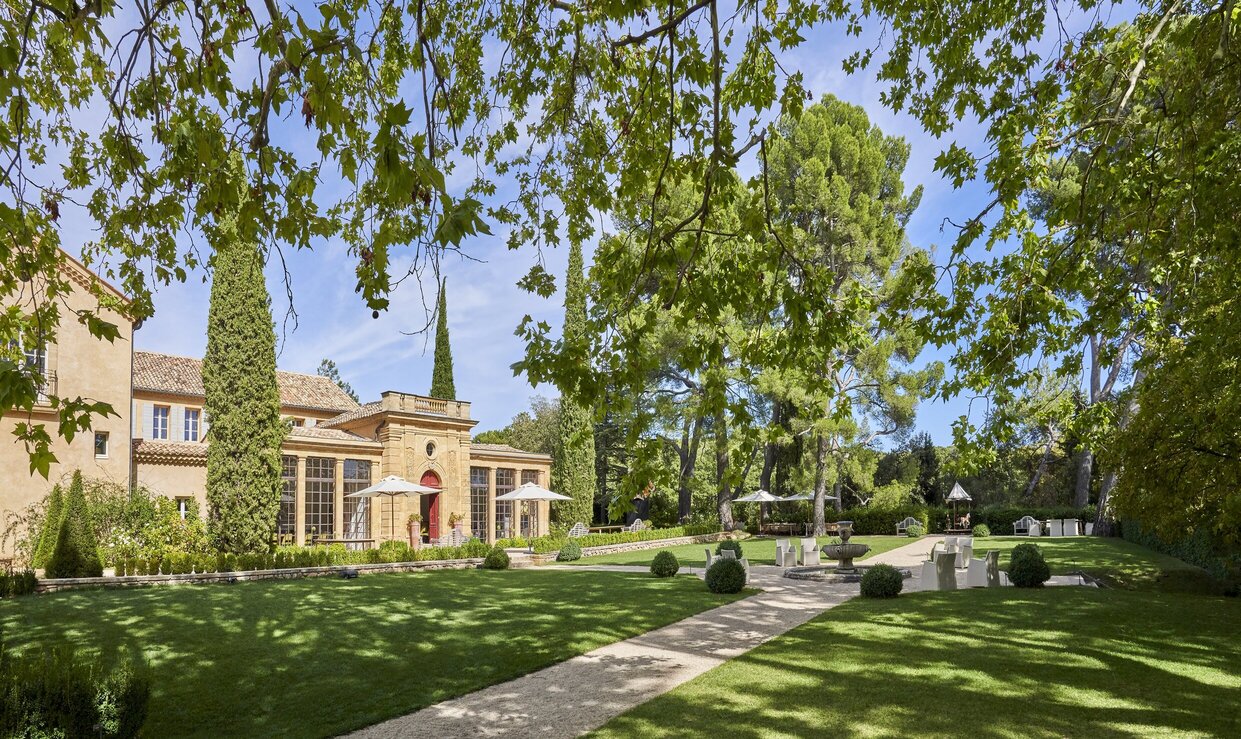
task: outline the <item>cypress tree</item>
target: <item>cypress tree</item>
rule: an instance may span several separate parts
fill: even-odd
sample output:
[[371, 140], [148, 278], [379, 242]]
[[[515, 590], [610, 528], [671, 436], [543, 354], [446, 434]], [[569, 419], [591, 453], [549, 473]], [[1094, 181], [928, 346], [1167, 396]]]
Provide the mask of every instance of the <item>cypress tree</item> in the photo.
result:
[[32, 559], [32, 566], [38, 568], [46, 567], [48, 561], [55, 546], [63, 513], [63, 491], [58, 483], [53, 488], [49, 496], [44, 522]]
[[102, 564], [97, 541], [86, 501], [81, 471], [76, 471], [63, 504], [63, 513], [60, 519], [55, 544], [45, 567], [47, 578], [97, 577], [102, 575]]
[[446, 310], [446, 281], [441, 284], [438, 302], [438, 313], [432, 384], [430, 391], [430, 397], [452, 400], [456, 398], [452, 358]]
[[[552, 506], [553, 517], [560, 523], [570, 525], [578, 521], [590, 523], [592, 519], [593, 503], [596, 488], [593, 404], [587, 403], [576, 387], [561, 388], [559, 428], [559, 454], [553, 465], [551, 482], [554, 491], [572, 497], [572, 501], [563, 501]], [[563, 330], [563, 345], [571, 352], [585, 354], [586, 293], [581, 246], [576, 242], [571, 245], [565, 293], [565, 314]]]
[[208, 504], [208, 531], [216, 547], [225, 553], [265, 552], [278, 517], [280, 489], [280, 446], [287, 429], [281, 418], [276, 374], [275, 335], [263, 269], [263, 258], [254, 235], [239, 226], [239, 219], [233, 214], [222, 216], [213, 232], [215, 252], [207, 331], [208, 341], [202, 369], [205, 397], [204, 409], [211, 423], [211, 441], [208, 447], [206, 491]]

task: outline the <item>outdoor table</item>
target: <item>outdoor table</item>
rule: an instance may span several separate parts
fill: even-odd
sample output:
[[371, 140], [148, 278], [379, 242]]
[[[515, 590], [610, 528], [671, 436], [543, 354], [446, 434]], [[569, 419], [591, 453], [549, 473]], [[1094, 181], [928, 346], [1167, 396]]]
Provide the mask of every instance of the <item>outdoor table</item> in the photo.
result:
[[597, 526], [588, 528], [588, 532], [593, 533], [604, 533], [612, 531], [622, 531], [626, 529], [626, 527], [622, 525], [610, 525], [608, 526]]

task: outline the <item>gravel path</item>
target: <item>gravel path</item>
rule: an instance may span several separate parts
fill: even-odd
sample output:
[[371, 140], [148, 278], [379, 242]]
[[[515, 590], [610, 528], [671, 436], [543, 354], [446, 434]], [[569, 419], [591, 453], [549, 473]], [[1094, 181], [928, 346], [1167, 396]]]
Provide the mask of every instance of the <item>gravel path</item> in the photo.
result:
[[[763, 592], [647, 633], [603, 647], [536, 672], [369, 727], [351, 735], [358, 737], [453, 737], [458, 736], [575, 737], [600, 726], [618, 714], [647, 701], [807, 621], [858, 594], [858, 585], [833, 585], [782, 578], [780, 567], [752, 566], [750, 585]], [[929, 546], [924, 540], [887, 552], [887, 556], [923, 557]], [[598, 566], [572, 568], [648, 572], [645, 566]], [[681, 571], [701, 576], [702, 568], [688, 568]]]

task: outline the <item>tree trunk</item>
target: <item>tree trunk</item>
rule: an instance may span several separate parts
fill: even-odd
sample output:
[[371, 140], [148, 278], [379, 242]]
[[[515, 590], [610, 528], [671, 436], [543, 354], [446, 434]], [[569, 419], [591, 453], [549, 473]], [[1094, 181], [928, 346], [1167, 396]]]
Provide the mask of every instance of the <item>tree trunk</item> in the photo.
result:
[[[1101, 537], [1115, 536], [1114, 521], [1110, 514], [1110, 495], [1118, 480], [1120, 469], [1114, 468], [1108, 471], [1101, 485], [1096, 515], [1094, 534]], [[1134, 373], [1130, 399], [1125, 405], [1118, 421], [1118, 430], [1123, 431], [1137, 411], [1137, 398], [1136, 391], [1143, 379], [1143, 371], [1139, 369]]]
[[[770, 492], [772, 488], [772, 476], [776, 463], [778, 451], [777, 445], [773, 440], [765, 443], [763, 468], [760, 477], [760, 488]], [[773, 402], [772, 425], [781, 425], [781, 402]]]
[[834, 506], [835, 510], [839, 513], [843, 510], [842, 492], [843, 488], [843, 481], [838, 478], [833, 486]]
[[687, 430], [682, 436], [681, 463], [678, 494], [678, 519], [683, 522], [689, 518], [692, 512], [692, 489], [690, 484], [696, 467], [697, 458], [703, 423], [703, 419], [700, 415], [694, 419], [692, 430]]
[[1092, 474], [1093, 460], [1093, 452], [1084, 445], [1078, 454], [1076, 462], [1077, 471], [1076, 476], [1076, 485], [1073, 505], [1079, 509], [1085, 507], [1089, 502], [1090, 483]]
[[731, 531], [734, 527], [731, 505], [731, 492], [727, 475], [729, 460], [729, 446], [727, 424], [724, 412], [720, 411], [715, 414], [714, 423], [716, 463], [717, 498], [717, 508], [721, 526], [724, 531]]
[[825, 534], [825, 490], [826, 482], [825, 478], [827, 451], [827, 440], [821, 433], [817, 438], [816, 468], [813, 507], [813, 524], [815, 537]]
[[1047, 431], [1047, 438], [1043, 454], [1037, 467], [1025, 491], [1025, 498], [1030, 499], [1033, 495], [1034, 491], [1045, 472], [1050, 459], [1055, 440], [1055, 434], [1053, 429], [1049, 428]]

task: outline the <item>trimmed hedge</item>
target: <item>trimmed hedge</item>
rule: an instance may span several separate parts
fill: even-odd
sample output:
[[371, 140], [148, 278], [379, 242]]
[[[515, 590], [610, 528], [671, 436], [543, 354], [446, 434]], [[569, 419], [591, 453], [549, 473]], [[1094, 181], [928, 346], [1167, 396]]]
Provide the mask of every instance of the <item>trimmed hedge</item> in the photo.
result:
[[[703, 535], [719, 533], [719, 526], [712, 524], [695, 524], [676, 527], [649, 529], [637, 532], [596, 533], [573, 538], [579, 547], [583, 548]], [[511, 547], [531, 547], [535, 553], [541, 554], [559, 551], [569, 539], [563, 534], [553, 534], [529, 540], [519, 538], [501, 541]]]
[[1137, 521], [1125, 520], [1120, 522], [1120, 535], [1126, 540], [1169, 555], [1201, 568], [1213, 578], [1221, 583], [1225, 594], [1234, 595], [1241, 594], [1241, 548], [1229, 550], [1222, 542], [1215, 540], [1204, 530], [1198, 530], [1191, 534], [1179, 536], [1170, 543], [1153, 532], [1147, 532]]
[[899, 570], [888, 564], [878, 564], [869, 568], [863, 575], [861, 579], [861, 596], [869, 598], [887, 598], [896, 597], [903, 590], [903, 578]]
[[1022, 543], [1013, 548], [1010, 558], [1009, 578], [1016, 587], [1027, 588], [1040, 588], [1050, 577], [1050, 570], [1039, 548], [1034, 543]]
[[146, 719], [150, 694], [150, 683], [144, 671], [125, 661], [108, 673], [77, 658], [69, 649], [57, 649], [29, 656], [15, 657], [0, 644], [0, 737], [105, 737], [112, 739], [138, 736]]
[[0, 598], [21, 596], [35, 592], [38, 581], [33, 570], [28, 569], [23, 571], [14, 573], [0, 572]]
[[80, 471], [76, 471], [64, 501], [64, 510], [59, 522], [55, 543], [46, 564], [46, 578], [56, 578], [98, 577], [102, 575], [103, 567], [96, 536], [85, 497], [83, 478]]
[[651, 563], [650, 568], [652, 575], [659, 577], [670, 577], [676, 575], [679, 570], [679, 562], [675, 556], [669, 551], [661, 551], [655, 555]]
[[746, 585], [746, 570], [739, 560], [722, 558], [711, 565], [706, 572], [705, 581], [710, 592], [722, 594], [739, 593]]

